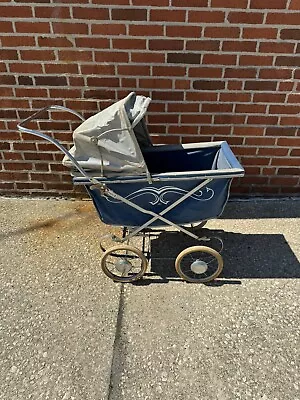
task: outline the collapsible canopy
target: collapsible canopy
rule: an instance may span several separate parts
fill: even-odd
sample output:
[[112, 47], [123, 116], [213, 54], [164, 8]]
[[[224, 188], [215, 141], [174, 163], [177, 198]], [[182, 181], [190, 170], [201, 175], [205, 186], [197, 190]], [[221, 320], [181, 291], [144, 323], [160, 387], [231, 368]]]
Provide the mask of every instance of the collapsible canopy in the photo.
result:
[[[84, 170], [93, 171], [93, 175], [111, 176], [123, 174], [128, 175], [149, 174], [147, 168], [141, 149], [152, 145], [144, 119], [144, 116], [151, 99], [143, 96], [138, 96], [132, 91], [128, 96], [86, 120], [73, 133], [74, 146], [71, 148], [70, 152]], [[74, 167], [66, 155], [63, 160], [63, 165], [70, 167]]]

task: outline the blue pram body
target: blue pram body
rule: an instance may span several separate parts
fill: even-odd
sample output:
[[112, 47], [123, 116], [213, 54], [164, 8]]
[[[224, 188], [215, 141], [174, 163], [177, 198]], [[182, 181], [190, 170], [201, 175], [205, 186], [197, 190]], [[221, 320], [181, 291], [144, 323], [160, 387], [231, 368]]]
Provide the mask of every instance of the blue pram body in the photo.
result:
[[[131, 177], [116, 177], [104, 179], [98, 178], [99, 182], [104, 182], [113, 191], [143, 208], [159, 214], [169, 205], [175, 202], [192, 189], [207, 179], [212, 179], [194, 194], [188, 197], [164, 216], [178, 225], [191, 224], [218, 217], [222, 212], [228, 199], [231, 181], [236, 176], [241, 174], [240, 166], [226, 142], [211, 142], [202, 144], [163, 146], [154, 146], [142, 152], [152, 177], [151, 184], [147, 181], [147, 177], [142, 175]], [[103, 195], [85, 178], [74, 178], [74, 184], [84, 184], [102, 221], [107, 224], [132, 227], [141, 226], [147, 222], [149, 216], [122, 202]], [[157, 219], [150, 226], [161, 226], [166, 225]]]

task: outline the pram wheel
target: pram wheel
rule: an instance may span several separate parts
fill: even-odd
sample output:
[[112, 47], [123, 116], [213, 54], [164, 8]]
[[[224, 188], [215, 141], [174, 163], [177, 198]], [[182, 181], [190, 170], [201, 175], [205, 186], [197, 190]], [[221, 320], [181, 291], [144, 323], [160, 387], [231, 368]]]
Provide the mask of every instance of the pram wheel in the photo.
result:
[[132, 246], [126, 245], [118, 245], [111, 248], [105, 251], [100, 260], [102, 269], [105, 274], [110, 278], [115, 281], [120, 282], [131, 282], [135, 281], [139, 279], [143, 276], [146, 271], [148, 262], [144, 254], [138, 249]]
[[211, 281], [217, 277], [221, 273], [223, 266], [223, 260], [221, 255], [215, 250], [209, 247], [205, 246], [192, 246], [182, 251], [177, 257], [175, 263], [175, 267], [178, 274], [181, 278], [189, 282], [198, 283], [203, 283]]

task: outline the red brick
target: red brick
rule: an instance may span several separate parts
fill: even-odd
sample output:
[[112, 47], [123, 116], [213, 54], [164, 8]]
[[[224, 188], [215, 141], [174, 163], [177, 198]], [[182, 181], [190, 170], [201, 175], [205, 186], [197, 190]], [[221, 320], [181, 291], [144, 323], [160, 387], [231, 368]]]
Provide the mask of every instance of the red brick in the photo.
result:
[[15, 23], [16, 27], [16, 31], [22, 33], [41, 33], [45, 34], [46, 33], [50, 33], [50, 24], [47, 22], [27, 22], [21, 21], [23, 22], [17, 22]]
[[185, 11], [179, 9], [175, 10], [165, 9], [153, 9], [151, 10], [150, 11], [150, 21], [157, 21], [180, 22], [184, 22], [185, 20]]
[[218, 51], [220, 47], [220, 41], [214, 40], [201, 40], [197, 39], [199, 40], [190, 40], [186, 42], [186, 49], [189, 50], [195, 50], [199, 51], [203, 50], [208, 51]]
[[18, 58], [18, 54], [16, 50], [8, 49], [0, 49], [0, 59], [4, 61], [5, 60], [17, 60]]
[[29, 177], [27, 172], [22, 173], [18, 172], [4, 172], [0, 171], [0, 179], [3, 181], [9, 181], [7, 180], [17, 181], [28, 180], [28, 176]]
[[35, 79], [36, 85], [47, 86], [65, 86], [67, 85], [67, 81], [65, 76], [36, 76]]
[[280, 91], [284, 91], [285, 93], [285, 91], [289, 92], [293, 90], [294, 84], [294, 82], [279, 82], [278, 90]]
[[113, 78], [91, 77], [87, 77], [87, 84], [90, 88], [91, 86], [102, 87], [119, 87], [120, 83], [119, 82], [119, 78]]
[[225, 78], [255, 78], [257, 73], [257, 70], [254, 68], [226, 68], [225, 71]]
[[112, 39], [113, 48], [116, 49], [127, 49], [129, 50], [134, 49], [132, 50], [139, 49], [146, 49], [146, 40], [144, 39]]
[[92, 61], [92, 53], [91, 51], [83, 50], [62, 50], [57, 52], [59, 53], [58, 54], [59, 60], [64, 61], [70, 61], [74, 62], [79, 61]]
[[190, 89], [191, 83], [192, 82], [188, 79], [181, 79], [183, 80], [178, 79], [180, 80], [175, 80], [175, 89]]
[[[290, 154], [290, 156], [295, 157], [300, 157], [300, 149], [293, 149]], [[299, 172], [300, 174], [300, 171]]]
[[255, 80], [251, 81], [246, 81], [245, 84], [245, 90], [265, 91], [275, 91], [276, 89], [277, 83], [276, 81], [272, 81]]
[[287, 105], [271, 105], [269, 111], [270, 114], [298, 114], [299, 112], [299, 106]]
[[121, 87], [126, 88], [126, 87], [131, 88], [136, 88], [137, 86], [137, 80], [134, 78], [121, 78]]
[[5, 163], [4, 166], [5, 170], [8, 171], [22, 171], [31, 170], [32, 164], [28, 163], [20, 162], [18, 162], [13, 163]]
[[153, 66], [153, 75], [156, 76], [184, 76], [186, 71], [186, 69], [185, 67], [177, 66]]
[[228, 103], [202, 103], [201, 106], [201, 112], [206, 113], [206, 112], [209, 113], [209, 112], [214, 113], [232, 113], [233, 109], [233, 105]]
[[[16, 110], [12, 110], [0, 109], [0, 118], [7, 119], [16, 119], [17, 117], [17, 115]], [[3, 136], [0, 137], [3, 139]]]
[[122, 62], [127, 63], [129, 60], [128, 53], [126, 52], [116, 52], [118, 51], [110, 52], [109, 52], [99, 51], [95, 52], [95, 60], [96, 62], [105, 63], [115, 63]]
[[275, 39], [277, 36], [277, 29], [275, 28], [263, 28], [252, 27], [248, 28], [243, 28], [243, 32], [242, 34], [243, 38], [248, 39], [255, 39], [259, 38], [266, 39]]
[[226, 51], [235, 52], [255, 52], [256, 50], [256, 42], [252, 41], [224, 41], [222, 47], [222, 51], [228, 52]]
[[259, 157], [255, 156], [257, 157], [242, 157], [242, 163], [246, 165], [264, 166], [269, 164], [269, 159], [265, 157]]
[[[56, 34], [88, 34], [88, 25], [84, 23], [77, 23], [57, 22], [52, 22], [53, 32]], [[41, 33], [45, 33], [47, 32], [43, 32]], [[94, 33], [93, 30], [92, 33]]]
[[285, 101], [285, 97], [287, 97], [283, 94], [271, 93], [256, 93], [255, 92], [253, 101], [255, 102], [272, 103], [280, 103]]
[[157, 115], [150, 115], [148, 116], [148, 120], [150, 124], [178, 124], [178, 122], [179, 116], [176, 114], [159, 114]]
[[62, 74], [71, 73], [75, 74], [79, 73], [78, 66], [77, 64], [63, 63], [57, 64], [59, 63], [51, 64], [44, 64], [44, 66], [46, 74], [57, 74], [61, 73]]
[[61, 19], [65, 19], [70, 18], [70, 11], [69, 7], [63, 7], [59, 6], [61, 7], [35, 7], [35, 17], [38, 18], [45, 18], [52, 19], [50, 18]]
[[133, 8], [125, 9], [117, 8], [111, 10], [113, 20], [121, 20], [136, 21], [147, 20], [147, 10], [145, 9], [137, 9]]
[[33, 63], [17, 63], [15, 64], [11, 64], [9, 65], [10, 71], [11, 72], [34, 74], [37, 73], [43, 73], [42, 66], [41, 64], [37, 63], [33, 64]]
[[181, 126], [176, 125], [172, 125], [168, 127], [168, 133], [171, 134], [190, 135], [197, 135], [198, 133], [198, 126], [192, 125], [179, 125]]
[[169, 0], [132, 0], [132, 4], [136, 6], [142, 6], [140, 5], [151, 6], [157, 6], [164, 7], [169, 5]]
[[22, 160], [22, 158], [21, 154], [12, 152], [7, 152], [3, 151], [3, 156], [4, 160]]
[[213, 0], [211, 1], [211, 5], [212, 7], [223, 8], [247, 8], [247, 4], [248, 0], [227, 0], [225, 3], [224, 0]]
[[213, 68], [203, 67], [199, 66], [201, 67], [193, 67], [189, 68], [189, 77], [194, 77], [201, 78], [205, 77], [206, 78], [221, 78], [222, 74], [222, 68]]
[[202, 114], [188, 115], [184, 115], [184, 113], [181, 117], [181, 123], [184, 124], [191, 124], [189, 123], [198, 124], [210, 124], [212, 121], [212, 116], [209, 114]]
[[160, 63], [158, 64], [164, 63], [165, 59], [165, 57], [163, 53], [162, 52], [158, 53], [151, 52], [147, 53], [142, 52], [136, 53], [132, 52], [131, 55], [131, 61], [134, 63], [148, 64], [149, 63]]
[[236, 104], [235, 113], [252, 114], [262, 114], [266, 112], [266, 107], [265, 105], [247, 104]]
[[300, 125], [300, 117], [294, 116], [292, 117], [281, 117], [280, 121], [281, 125], [285, 125], [295, 126]]
[[119, 65], [118, 68], [118, 74], [121, 75], [143, 76], [149, 76], [150, 74], [150, 68], [149, 66], [141, 65], [142, 66]]
[[55, 55], [53, 51], [47, 50], [49, 51], [39, 50], [33, 50], [30, 49], [26, 50], [20, 50], [21, 59], [26, 61], [37, 60], [55, 60]]
[[247, 93], [235, 92], [237, 93], [220, 93], [220, 101], [225, 102], [250, 102], [251, 100], [251, 94]]
[[224, 82], [220, 80], [195, 80], [193, 83], [193, 88], [197, 90], [221, 90], [225, 89], [225, 82]]
[[287, 1], [285, 0], [273, 0], [269, 3], [267, 4], [259, 0], [251, 0], [250, 4], [250, 8], [255, 9], [285, 9], [286, 7]]
[[95, 99], [100, 100], [107, 99], [111, 100], [112, 98], [114, 101], [115, 97], [115, 90], [111, 90], [99, 89], [97, 90], [85, 90], [83, 96], [86, 99]]
[[206, 37], [223, 38], [238, 38], [240, 34], [240, 28], [236, 27], [206, 27], [204, 31], [204, 33]]
[[198, 102], [207, 101], [213, 101], [211, 102], [217, 101], [218, 94], [215, 92], [209, 91], [211, 92], [195, 91], [193, 92], [187, 92], [186, 95], [186, 100], [189, 101], [194, 101]]
[[167, 36], [172, 37], [177, 37], [181, 38], [184, 37], [191, 38], [196, 37], [196, 38], [200, 37], [202, 29], [202, 26], [189, 25], [187, 26], [167, 26], [166, 28], [166, 32]]
[[1, 21], [0, 28], [0, 32], [2, 32], [6, 33], [13, 32], [13, 26], [11, 22], [7, 21]]
[[264, 68], [266, 69], [261, 69], [259, 73], [259, 78], [268, 79], [276, 79], [274, 80], [281, 79], [291, 79], [292, 77], [293, 70], [292, 69], [288, 69], [282, 68], [283, 69], [271, 68]]
[[295, 136], [296, 130], [296, 128], [279, 127], [275, 126], [277, 127], [267, 127], [265, 135], [268, 136]]
[[280, 38], [283, 39], [300, 40], [300, 29], [282, 29], [280, 33]]
[[[293, 138], [278, 138], [277, 145], [280, 146], [295, 147], [299, 147], [300, 145], [300, 137], [297, 137]], [[300, 163], [300, 160], [299, 161]]]
[[108, 20], [109, 18], [109, 12], [108, 8], [97, 8], [77, 7], [73, 7], [73, 17], [77, 19], [99, 20]]
[[288, 95], [288, 101], [286, 102], [291, 103], [295, 103], [300, 104], [300, 95], [299, 93], [295, 94], [297, 93]]
[[291, 178], [283, 177], [285, 178], [275, 177], [271, 177], [270, 179], [270, 183], [271, 185], [286, 186], [290, 186], [297, 185], [298, 181], [298, 178]]
[[167, 50], [183, 50], [184, 45], [184, 41], [182, 40], [178, 40], [166, 39], [168, 40], [160, 39], [156, 39], [152, 40], [149, 40], [149, 49], [152, 50], [156, 51]]
[[[109, 5], [130, 5], [130, 1], [128, 0], [92, 0], [93, 5], [94, 4]], [[88, 2], [88, 0], [85, 1]], [[134, 2], [133, 3], [135, 6]], [[136, 1], [138, 0], [134, 0]], [[141, 1], [143, 0], [139, 0]]]
[[288, 20], [288, 25], [299, 25], [300, 15], [300, 13], [284, 13], [286, 14], [278, 13], [268, 13], [266, 21], [267, 24], [280, 24], [285, 25]]
[[172, 6], [177, 7], [183, 7], [187, 8], [192, 7], [207, 7], [208, 3], [208, 1], [206, 0], [187, 0], [183, 2], [182, 0], [172, 0]]
[[289, 6], [289, 9], [294, 10], [300, 10], [300, 0], [291, 0], [291, 2]]
[[[246, 139], [245, 144], [251, 146], [274, 146], [275, 144], [276, 139], [275, 138], [257, 137], [246, 137]], [[262, 131], [264, 129], [260, 128], [258, 128]], [[260, 132], [259, 134], [261, 134]]]
[[15, 88], [16, 96], [22, 96], [31, 98], [33, 97], [37, 97], [46, 98], [47, 96], [47, 90], [45, 89], [38, 88], [32, 87], [34, 88], [30, 88], [26, 87], [28, 88]]
[[142, 88], [153, 88], [158, 89], [162, 88], [171, 89], [172, 87], [172, 80], [170, 79], [156, 79], [150, 78], [152, 79], [140, 79], [139, 82], [139, 86]]
[[111, 64], [82, 64], [81, 62], [81, 70], [82, 74], [87, 75], [115, 75], [115, 66]]
[[227, 65], [236, 65], [237, 57], [236, 55], [232, 54], [204, 54], [203, 57], [203, 64], [209, 64], [216, 65], [214, 64]]
[[155, 102], [155, 100], [164, 101], [183, 101], [184, 96], [184, 92], [176, 91], [170, 92], [172, 91], [152, 91], [152, 98]]
[[200, 64], [201, 54], [197, 53], [168, 53], [167, 56], [167, 62], [170, 63], [190, 64]]
[[246, 55], [241, 55], [240, 58], [239, 65], [259, 66], [272, 65], [272, 56], [266, 56]]
[[[35, 45], [35, 39], [34, 37], [24, 36], [18, 36], [17, 38], [13, 36], [3, 36], [1, 39], [3, 48], [4, 47], [13, 47], [13, 48], [29, 46], [27, 47], [34, 47]], [[2, 21], [0, 25], [3, 23]]]
[[274, 147], [266, 148], [268, 147], [263, 147], [258, 150], [258, 155], [261, 156], [265, 155], [266, 156], [287, 156], [288, 152], [288, 148], [278, 148]]
[[215, 124], [244, 124], [245, 122], [245, 116], [243, 115], [232, 115], [224, 114], [222, 115], [215, 115], [214, 120]]
[[263, 21], [264, 14], [263, 13], [243, 12], [230, 12], [228, 16], [228, 21], [231, 23], [235, 23], [254, 24], [261, 24]]
[[300, 169], [298, 168], [279, 168], [278, 171], [278, 175], [285, 175], [283, 176], [288, 175], [292, 176], [295, 175], [300, 175]]
[[168, 104], [168, 112], [185, 113], [195, 113], [199, 111], [199, 105], [196, 103], [170, 103], [172, 104]]
[[265, 42], [260, 44], [259, 51], [263, 53], [293, 53], [294, 45], [294, 43], [286, 43], [288, 42], [280, 43], [275, 43]]
[[227, 90], [230, 91], [241, 91], [243, 87], [243, 83], [244, 82], [240, 81], [231, 80], [227, 82]]
[[296, 67], [300, 65], [300, 56], [293, 56], [295, 57], [289, 56], [277, 56], [276, 58], [275, 65], [280, 66], [296, 66]]
[[189, 11], [188, 16], [188, 22], [197, 23], [203, 23], [201, 22], [210, 23], [220, 23], [224, 22], [225, 14], [224, 12], [218, 11]]
[[136, 36], [162, 36], [163, 34], [163, 26], [161, 25], [129, 25], [129, 35]]
[[248, 124], [261, 125], [273, 125], [277, 124], [278, 120], [278, 117], [276, 116], [254, 116], [250, 115], [249, 117], [248, 115], [248, 121], [247, 119]]
[[73, 46], [72, 42], [65, 37], [47, 37], [43, 36], [38, 38], [38, 45], [41, 47], [73, 47]]
[[7, 6], [0, 6], [0, 14], [2, 18], [30, 18], [33, 16], [31, 7], [25, 6], [17, 6], [13, 5], [9, 6], [5, 5]]

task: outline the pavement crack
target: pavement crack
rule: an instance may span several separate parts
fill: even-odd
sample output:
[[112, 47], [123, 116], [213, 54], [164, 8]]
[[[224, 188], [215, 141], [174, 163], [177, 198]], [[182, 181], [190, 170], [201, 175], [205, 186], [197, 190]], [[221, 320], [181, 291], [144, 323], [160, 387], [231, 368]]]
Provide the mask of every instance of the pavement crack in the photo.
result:
[[125, 287], [123, 283], [121, 283], [118, 312], [117, 316], [115, 336], [114, 340], [112, 358], [110, 376], [108, 392], [108, 400], [121, 400], [121, 393], [119, 385], [126, 357], [126, 347], [125, 338], [122, 338], [122, 331], [124, 312], [124, 305], [125, 301], [124, 297]]

